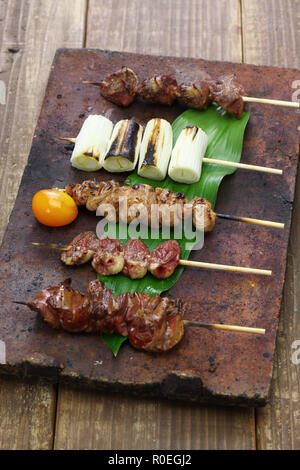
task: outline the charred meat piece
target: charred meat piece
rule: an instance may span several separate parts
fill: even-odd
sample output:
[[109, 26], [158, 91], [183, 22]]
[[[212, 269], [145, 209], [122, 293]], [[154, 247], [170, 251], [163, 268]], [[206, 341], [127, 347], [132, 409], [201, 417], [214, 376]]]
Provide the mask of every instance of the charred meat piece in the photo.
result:
[[177, 98], [180, 102], [190, 108], [199, 109], [206, 109], [211, 102], [210, 91], [210, 81], [198, 81], [193, 83], [185, 84], [181, 84], [178, 89]]
[[90, 261], [98, 247], [99, 243], [98, 239], [94, 233], [90, 231], [86, 231], [81, 233], [72, 240], [68, 247], [68, 251], [63, 251], [61, 257], [61, 261], [65, 264], [70, 266], [73, 265], [79, 265], [84, 264]]
[[89, 283], [87, 294], [89, 306], [89, 323], [86, 331], [89, 332], [100, 332], [99, 331], [111, 334], [115, 333], [115, 321], [119, 306], [117, 300], [113, 296], [111, 290], [105, 287], [102, 281], [98, 280], [94, 280]]
[[151, 210], [157, 203], [156, 193], [154, 188], [152, 186], [145, 184], [136, 184], [130, 187], [124, 186], [114, 193], [120, 198], [119, 208], [120, 206], [119, 217], [123, 223], [130, 223], [137, 218], [139, 218], [140, 222], [146, 225], [151, 223]]
[[85, 331], [88, 326], [88, 305], [86, 297], [71, 288], [71, 280], [69, 279], [56, 286], [50, 287], [39, 292], [35, 299], [27, 304], [30, 309], [38, 312], [43, 316], [44, 320], [54, 328], [61, 328], [67, 331], [74, 332], [78, 332]]
[[85, 206], [89, 198], [97, 193], [103, 185], [103, 182], [99, 183], [91, 180], [87, 180], [82, 182], [81, 184], [72, 184], [67, 186], [64, 191], [74, 199], [75, 203], [79, 206]]
[[104, 332], [112, 333], [117, 331], [124, 336], [128, 336], [130, 342], [133, 347], [150, 352], [164, 352], [176, 346], [182, 338], [184, 331], [183, 317], [188, 305], [179, 299], [175, 300], [141, 293], [126, 293], [114, 298], [110, 290], [104, 287], [103, 283], [97, 280], [89, 283], [87, 295], [82, 294], [72, 289], [70, 280], [66, 280], [58, 285], [46, 288], [39, 292], [33, 301], [26, 304], [32, 310], [40, 313], [46, 322], [55, 328], [60, 328], [70, 332], [85, 332], [89, 333]]
[[120, 106], [126, 107], [131, 104], [134, 100], [139, 90], [139, 81], [135, 73], [131, 69], [126, 67], [122, 67], [122, 69], [117, 72], [110, 75], [103, 80], [100, 85], [100, 92], [103, 97], [111, 102], [116, 104]]
[[98, 248], [93, 257], [92, 265], [96, 272], [101, 275], [104, 276], [114, 275], [119, 273], [123, 270], [124, 266], [124, 255], [121, 242], [119, 240], [108, 238], [99, 240]]
[[123, 274], [127, 276], [132, 279], [141, 279], [146, 275], [148, 266], [148, 258], [150, 254], [148, 247], [145, 243], [138, 239], [131, 239], [125, 244], [124, 249], [124, 263]]
[[176, 79], [169, 75], [163, 74], [144, 80], [141, 85], [139, 92], [139, 96], [146, 100], [156, 103], [167, 105], [172, 105], [177, 96], [178, 90], [178, 85]]
[[170, 277], [173, 273], [178, 265], [180, 260], [181, 249], [179, 243], [173, 240], [169, 240], [161, 243], [152, 253], [148, 261], [148, 269], [152, 274], [154, 276], [159, 279], [164, 279]]
[[175, 193], [166, 188], [156, 188], [155, 190], [157, 198], [159, 221], [160, 226], [176, 226], [180, 223], [183, 218], [190, 216], [191, 208], [188, 203], [188, 200], [185, 195], [179, 192]]
[[126, 320], [129, 341], [133, 347], [150, 352], [161, 352], [166, 351], [172, 348], [182, 339], [184, 331], [183, 319], [184, 311], [184, 307], [183, 303], [166, 298], [162, 298], [157, 295], [151, 298], [148, 294], [136, 293], [131, 297], [129, 309], [127, 309]]
[[119, 183], [113, 180], [109, 181], [101, 182], [99, 186], [98, 190], [93, 193], [91, 193], [87, 201], [86, 206], [89, 211], [96, 211], [102, 204], [102, 210], [100, 210], [100, 214], [105, 212], [105, 204], [111, 204], [111, 197], [115, 189], [119, 187]]
[[230, 114], [234, 115], [237, 119], [241, 119], [244, 108], [244, 102], [241, 96], [246, 96], [245, 91], [242, 86], [238, 83], [234, 74], [219, 77], [217, 80], [211, 82], [210, 89], [211, 99], [214, 101]]
[[195, 197], [191, 202], [193, 210], [193, 224], [197, 229], [201, 231], [208, 232], [212, 231], [215, 225], [216, 215], [212, 208], [211, 204], [208, 200], [203, 198]]

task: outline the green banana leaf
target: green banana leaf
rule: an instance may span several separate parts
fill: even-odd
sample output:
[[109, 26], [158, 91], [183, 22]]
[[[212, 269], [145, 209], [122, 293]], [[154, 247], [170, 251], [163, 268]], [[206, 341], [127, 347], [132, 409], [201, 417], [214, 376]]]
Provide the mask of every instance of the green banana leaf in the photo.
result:
[[[188, 126], [194, 126], [201, 127], [208, 135], [208, 145], [205, 157], [236, 162], [240, 162], [245, 129], [250, 116], [250, 112], [244, 112], [240, 121], [228, 114], [214, 104], [204, 111], [194, 110], [187, 110], [176, 119], [172, 125], [174, 145], [182, 129]], [[139, 176], [136, 171], [130, 174], [126, 181], [128, 185], [143, 183], [156, 187], [164, 187], [176, 192], [184, 193], [190, 200], [197, 196], [206, 198], [215, 206], [219, 187], [222, 180], [226, 175], [230, 175], [237, 170], [233, 167], [227, 167], [219, 165], [204, 163], [200, 181], [190, 185], [175, 182], [168, 177], [162, 182], [146, 179]], [[155, 278], [149, 273], [141, 280], [132, 280], [121, 274], [108, 277], [98, 276], [116, 296], [124, 292], [143, 292], [152, 295], [161, 293], [171, 288], [180, 277], [184, 267], [178, 266], [172, 276], [167, 279], [161, 280]], [[162, 236], [161, 228], [153, 232], [140, 226], [140, 232], [134, 235], [144, 241], [151, 251], [167, 238]], [[172, 228], [168, 239], [176, 239], [181, 247], [181, 259], [188, 259], [193, 244], [197, 240], [185, 237], [177, 239]], [[127, 232], [127, 227], [116, 224], [107, 224], [107, 234], [120, 239], [124, 243], [131, 238]], [[112, 342], [115, 354], [118, 341], [122, 345], [122, 338], [118, 335], [112, 335]], [[105, 340], [109, 345], [109, 339], [107, 334]]]

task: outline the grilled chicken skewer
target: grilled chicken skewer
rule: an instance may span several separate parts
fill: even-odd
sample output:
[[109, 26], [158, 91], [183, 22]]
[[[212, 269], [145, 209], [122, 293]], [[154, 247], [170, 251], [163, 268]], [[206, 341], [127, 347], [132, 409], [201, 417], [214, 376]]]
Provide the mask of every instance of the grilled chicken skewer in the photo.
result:
[[[111, 334], [118, 333], [128, 338], [131, 345], [137, 349], [156, 353], [165, 352], [175, 347], [181, 340], [184, 334], [184, 326], [194, 326], [212, 329], [223, 329], [229, 331], [237, 331], [258, 334], [266, 334], [264, 329], [185, 321], [183, 318], [188, 309], [188, 304], [180, 299], [171, 299], [157, 295], [152, 298], [149, 294], [130, 292], [114, 297], [111, 291], [99, 280], [90, 281], [86, 296], [72, 289], [70, 278], [60, 284], [43, 289], [37, 295], [33, 301], [25, 303], [32, 311], [38, 312], [49, 325], [56, 329], [62, 329], [74, 333], [96, 333], [103, 332]], [[20, 304], [24, 302], [14, 302]]]
[[[216, 213], [212, 209], [211, 204], [207, 199], [196, 197], [190, 202], [184, 194], [180, 193], [175, 193], [165, 188], [154, 188], [145, 184], [138, 184], [131, 186], [122, 186], [114, 180], [98, 182], [92, 180], [88, 180], [78, 184], [72, 184], [61, 190], [72, 196], [77, 206], [86, 206], [87, 210], [94, 211], [99, 210], [99, 215], [106, 213], [106, 218], [110, 221], [117, 222], [130, 223], [139, 217], [139, 221], [151, 227], [168, 226], [172, 227], [178, 225], [184, 219], [192, 216], [193, 224], [197, 229], [205, 232], [209, 232], [213, 230], [215, 224], [216, 218], [224, 218], [247, 223], [279, 228], [284, 228], [284, 224], [275, 222], [234, 216]], [[108, 214], [107, 207], [114, 208], [113, 214]]]
[[179, 243], [174, 240], [165, 241], [160, 244], [151, 254], [146, 244], [138, 239], [132, 239], [127, 242], [123, 249], [121, 241], [109, 238], [98, 239], [94, 233], [87, 231], [79, 234], [72, 240], [68, 247], [46, 246], [39, 243], [31, 243], [35, 246], [56, 249], [62, 251], [61, 257], [61, 261], [68, 266], [80, 265], [92, 261], [92, 266], [98, 274], [105, 276], [114, 275], [121, 272], [125, 275], [132, 279], [140, 279], [144, 277], [148, 271], [155, 277], [159, 279], [165, 279], [171, 276], [178, 265], [209, 269], [246, 273], [250, 274], [271, 275], [273, 271], [235, 266], [208, 263], [184, 260], [180, 260], [181, 250]]
[[165, 74], [160, 75], [147, 79], [140, 83], [135, 73], [130, 68], [124, 67], [121, 70], [108, 76], [101, 82], [84, 81], [83, 83], [99, 86], [101, 95], [106, 99], [120, 106], [128, 106], [139, 96], [144, 99], [153, 102], [168, 105], [172, 105], [175, 100], [190, 108], [199, 109], [205, 109], [213, 102], [215, 102], [230, 114], [235, 116], [240, 120], [246, 102], [260, 103], [298, 108], [300, 108], [300, 103], [251, 97], [247, 97], [244, 88], [238, 83], [235, 74], [221, 76], [215, 80], [207, 80], [197, 81], [190, 83], [185, 83], [178, 85], [176, 80], [172, 76]]

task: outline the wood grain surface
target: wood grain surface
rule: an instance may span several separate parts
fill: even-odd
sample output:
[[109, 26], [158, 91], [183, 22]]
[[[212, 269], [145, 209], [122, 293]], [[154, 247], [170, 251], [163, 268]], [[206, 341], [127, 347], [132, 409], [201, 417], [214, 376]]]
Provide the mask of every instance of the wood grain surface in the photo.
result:
[[[1, 235], [3, 235], [26, 161], [55, 48], [83, 46], [157, 54], [200, 57], [212, 59], [294, 67], [299, 67], [299, 0], [149, 0], [145, 1], [129, 0], [105, 0], [0, 0], [0, 80], [7, 86], [6, 105], [0, 104], [0, 129]], [[55, 388], [43, 385], [29, 385], [15, 379], [0, 377], [0, 448], [19, 448], [36, 449], [43, 448], [70, 449], [83, 448], [106, 449], [160, 448], [179, 449], [221, 448], [250, 449], [257, 447], [272, 449], [300, 448], [299, 391], [299, 367], [291, 363], [291, 345], [300, 335], [297, 313], [299, 302], [299, 236], [300, 198], [298, 189], [295, 207], [285, 293], [279, 337], [271, 404], [263, 410], [226, 410], [159, 401], [116, 397], [64, 387], [59, 388], [56, 407]], [[54, 416], [56, 408], [56, 425], [54, 430]]]

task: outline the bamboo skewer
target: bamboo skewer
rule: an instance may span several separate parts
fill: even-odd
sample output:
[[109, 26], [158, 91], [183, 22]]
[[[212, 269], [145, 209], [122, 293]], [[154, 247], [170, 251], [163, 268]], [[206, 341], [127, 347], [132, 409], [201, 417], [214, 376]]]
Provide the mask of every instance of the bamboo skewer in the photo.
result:
[[[203, 162], [212, 164], [216, 164], [229, 167], [238, 168], [246, 170], [262, 172], [281, 175], [284, 173], [281, 169], [276, 169], [260, 166], [240, 163], [236, 162], [232, 162], [224, 160], [217, 159], [211, 158], [203, 158]], [[62, 140], [67, 141], [71, 143], [76, 143], [76, 138], [63, 137], [58, 139]]]
[[277, 228], [284, 229], [285, 225], [286, 224], [266, 220], [256, 219], [244, 217], [234, 216], [225, 214], [217, 213], [216, 214], [217, 218], [221, 218], [235, 221], [247, 223], [257, 225], [272, 227]]
[[[247, 327], [233, 325], [217, 324], [213, 324], [205, 322], [191, 321], [187, 320], [183, 320], [184, 327], [185, 326], [191, 326], [210, 329], [215, 329], [235, 332], [248, 333], [254, 334], [263, 335], [266, 333], [266, 329]], [[27, 306], [27, 303], [22, 301], [13, 301], [14, 304]]]
[[[186, 260], [180, 260], [179, 265], [198, 268], [207, 269], [218, 270], [232, 272], [252, 274], [261, 275], [271, 276], [273, 271], [267, 270], [252, 268], [236, 266], [210, 263], [194, 261]], [[35, 242], [30, 243], [34, 246], [61, 251], [67, 251], [71, 247], [61, 247], [57, 245], [45, 245]]]
[[184, 325], [187, 326], [192, 326], [210, 329], [215, 329], [229, 331], [248, 333], [263, 335], [266, 333], [266, 329], [247, 327], [237, 326], [233, 325], [219, 324], [212, 324], [210, 323], [193, 321], [183, 320]]
[[[299, 102], [280, 100], [270, 99], [264, 98], [260, 98], [245, 96], [241, 96], [241, 97], [244, 102], [253, 103], [268, 104], [272, 105], [289, 107], [298, 109], [300, 108], [300, 104]], [[81, 83], [85, 84], [97, 86], [101, 86], [101, 82], [84, 81]]]
[[289, 101], [278, 100], [261, 98], [242, 96], [243, 101], [245, 102], [249, 102], [274, 105], [278, 106], [282, 106], [294, 108], [300, 109], [300, 104], [299, 102]]

